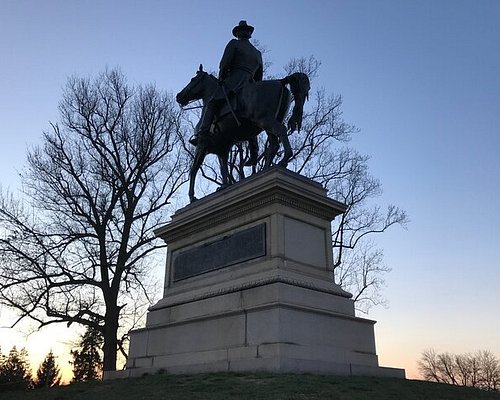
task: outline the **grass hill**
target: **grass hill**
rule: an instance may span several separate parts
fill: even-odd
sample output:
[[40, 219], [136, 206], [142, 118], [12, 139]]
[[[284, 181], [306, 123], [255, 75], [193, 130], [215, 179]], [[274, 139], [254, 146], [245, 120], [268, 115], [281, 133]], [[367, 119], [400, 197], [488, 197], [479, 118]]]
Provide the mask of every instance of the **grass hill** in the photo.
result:
[[16, 392], [0, 393], [0, 399], [21, 400], [137, 400], [161, 399], [166, 400], [202, 400], [238, 399], [267, 400], [290, 399], [303, 400], [320, 399], [343, 400], [484, 400], [500, 400], [500, 393], [420, 381], [382, 378], [356, 377], [339, 377], [308, 375], [254, 373], [219, 373], [182, 376], [161, 374], [132, 379], [117, 380], [91, 383], [76, 384], [55, 388]]

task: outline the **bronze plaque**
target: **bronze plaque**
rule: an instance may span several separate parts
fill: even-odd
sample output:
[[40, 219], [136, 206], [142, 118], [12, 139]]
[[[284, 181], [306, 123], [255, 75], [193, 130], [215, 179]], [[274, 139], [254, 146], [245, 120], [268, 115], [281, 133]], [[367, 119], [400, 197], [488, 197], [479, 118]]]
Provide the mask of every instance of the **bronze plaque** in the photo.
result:
[[186, 250], [181, 249], [173, 252], [172, 257], [173, 281], [177, 281], [222, 268], [266, 255], [266, 243], [265, 236], [266, 226], [263, 222], [262, 224], [240, 231], [232, 233], [212, 242]]

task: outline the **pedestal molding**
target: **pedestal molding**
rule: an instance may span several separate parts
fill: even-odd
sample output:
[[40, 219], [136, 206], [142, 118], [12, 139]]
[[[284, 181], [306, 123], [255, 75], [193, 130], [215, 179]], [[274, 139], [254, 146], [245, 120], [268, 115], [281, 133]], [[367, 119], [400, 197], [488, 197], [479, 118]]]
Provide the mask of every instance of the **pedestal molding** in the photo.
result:
[[[286, 309], [314, 313], [314, 314], [330, 316], [338, 319], [342, 319], [366, 323], [371, 325], [375, 325], [376, 321], [342, 313], [309, 307], [301, 305], [288, 303], [280, 301], [273, 301], [265, 304], [250, 306], [234, 310], [221, 312], [217, 313], [217, 317], [220, 318], [244, 313], [244, 314], [257, 311], [276, 308]], [[139, 328], [134, 330], [134, 332], [143, 332], [153, 330], [162, 329], [173, 326], [189, 324], [194, 322], [213, 319], [214, 315], [207, 314], [207, 315], [193, 317], [180, 321], [174, 321], [150, 326], [146, 328]], [[360, 353], [364, 352], [356, 351]]]
[[[275, 191], [263, 193], [257, 197], [253, 197], [251, 202], [243, 202], [230, 205], [221, 213], [215, 215], [205, 216], [204, 218], [194, 219], [177, 226], [176, 221], [173, 220], [167, 227], [169, 229], [161, 228], [154, 233], [163, 238], [168, 242], [176, 241], [196, 233], [205, 231], [207, 228], [224, 223], [228, 221], [235, 220], [244, 215], [267, 206], [273, 203], [292, 208], [322, 219], [332, 220], [338, 213], [338, 211], [333, 211], [328, 207], [325, 206], [321, 207], [307, 199], [298, 200], [295, 193], [280, 189]], [[192, 228], [194, 224], [197, 228]]]
[[175, 241], [197, 232], [201, 232], [212, 226], [221, 224], [227, 221], [236, 220], [242, 216], [255, 210], [264, 209], [272, 203], [291, 208], [330, 222], [336, 216], [345, 211], [345, 205], [326, 196], [326, 190], [317, 183], [292, 172], [279, 168], [274, 168], [268, 171], [246, 179], [220, 192], [208, 196], [177, 211], [172, 217], [171, 222], [155, 231], [155, 235], [169, 242]]
[[193, 296], [186, 296], [186, 298], [170, 302], [168, 300], [164, 303], [160, 302], [156, 305], [149, 308], [150, 311], [160, 310], [160, 309], [184, 304], [202, 300], [223, 295], [246, 290], [253, 288], [277, 283], [281, 283], [299, 287], [319, 292], [345, 297], [353, 297], [350, 294], [342, 290], [335, 288], [328, 289], [303, 280], [283, 276], [279, 274], [259, 279], [232, 286], [226, 287], [216, 290], [197, 294]]

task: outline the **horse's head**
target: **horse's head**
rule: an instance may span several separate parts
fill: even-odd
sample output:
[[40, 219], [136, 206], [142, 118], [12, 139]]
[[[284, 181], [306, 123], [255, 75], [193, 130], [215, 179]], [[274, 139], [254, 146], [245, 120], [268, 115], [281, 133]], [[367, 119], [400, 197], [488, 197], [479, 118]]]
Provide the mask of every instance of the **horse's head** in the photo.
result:
[[200, 64], [199, 70], [197, 71], [195, 76], [191, 80], [186, 87], [183, 88], [176, 96], [176, 101], [183, 107], [189, 103], [190, 101], [202, 99], [206, 93], [207, 86], [206, 83], [206, 77], [209, 76], [207, 72], [203, 71], [203, 66]]

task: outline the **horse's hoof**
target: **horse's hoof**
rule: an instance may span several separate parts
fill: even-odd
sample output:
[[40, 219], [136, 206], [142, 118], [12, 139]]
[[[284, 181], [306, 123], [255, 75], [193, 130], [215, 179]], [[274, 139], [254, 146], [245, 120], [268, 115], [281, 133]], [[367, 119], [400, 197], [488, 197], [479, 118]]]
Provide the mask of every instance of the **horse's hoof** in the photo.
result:
[[190, 197], [190, 203], [193, 203], [198, 200], [195, 196], [191, 196], [193, 197]]
[[276, 165], [279, 167], [284, 168], [286, 169], [288, 164], [289, 163], [285, 161], [281, 161]]

